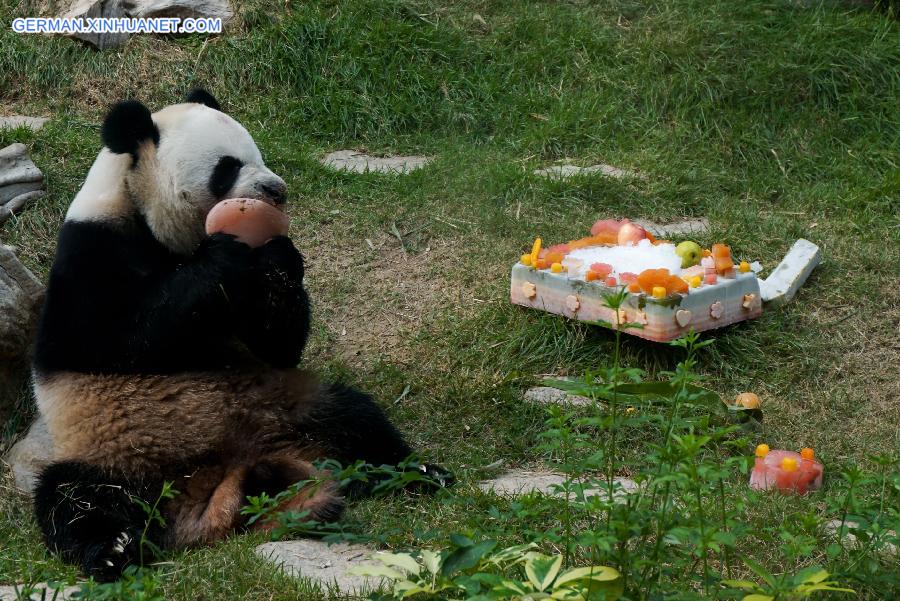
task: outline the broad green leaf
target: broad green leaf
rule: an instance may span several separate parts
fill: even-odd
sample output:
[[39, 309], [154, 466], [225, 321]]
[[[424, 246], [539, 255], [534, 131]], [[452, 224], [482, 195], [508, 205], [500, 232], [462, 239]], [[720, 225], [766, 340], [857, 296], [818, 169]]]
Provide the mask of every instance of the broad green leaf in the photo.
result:
[[444, 576], [450, 576], [458, 572], [466, 570], [476, 566], [484, 555], [495, 547], [497, 543], [493, 540], [487, 540], [468, 546], [460, 547], [445, 558], [442, 565], [441, 572]]
[[406, 579], [404, 574], [385, 565], [367, 564], [353, 567], [348, 570], [349, 573], [357, 575], [381, 578], [386, 578], [397, 581], [402, 581]]
[[737, 588], [746, 589], [757, 589], [759, 588], [757, 584], [751, 581], [745, 580], [722, 580], [721, 583], [726, 586]]
[[457, 547], [469, 547], [475, 544], [473, 541], [467, 537], [463, 535], [454, 533], [450, 535], [450, 540], [453, 545]]
[[750, 594], [752, 595], [747, 595], [743, 597], [742, 601], [774, 601], [774, 597], [766, 595], [760, 594]]
[[605, 566], [590, 566], [573, 569], [561, 574], [556, 582], [556, 587], [562, 586], [568, 583], [587, 579], [599, 582], [616, 580], [621, 577], [621, 574], [613, 568]]
[[775, 577], [767, 571], [759, 564], [749, 558], [744, 558], [744, 562], [748, 567], [768, 584], [772, 589], [777, 588], [777, 583]]
[[378, 552], [372, 557], [388, 566], [398, 567], [410, 574], [418, 575], [422, 567], [409, 554], [401, 553], [396, 553]]
[[436, 574], [440, 568], [440, 563], [441, 559], [439, 554], [431, 550], [423, 549], [420, 552], [421, 560], [426, 569], [432, 574]]
[[536, 556], [525, 563], [525, 573], [532, 585], [539, 591], [545, 591], [553, 582], [559, 572], [563, 559], [561, 555], [551, 557], [543, 556]]
[[815, 584], [824, 581], [829, 575], [828, 571], [822, 569], [811, 574], [802, 576], [802, 584]]

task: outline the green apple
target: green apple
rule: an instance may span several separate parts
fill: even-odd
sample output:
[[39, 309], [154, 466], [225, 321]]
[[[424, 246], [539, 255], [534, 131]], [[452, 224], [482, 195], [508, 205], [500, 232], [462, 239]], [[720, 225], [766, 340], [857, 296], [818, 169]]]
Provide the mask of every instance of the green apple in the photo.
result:
[[696, 242], [690, 241], [683, 241], [676, 248], [676, 253], [681, 257], [682, 261], [681, 268], [687, 268], [699, 264], [702, 256], [702, 252], [701, 248]]

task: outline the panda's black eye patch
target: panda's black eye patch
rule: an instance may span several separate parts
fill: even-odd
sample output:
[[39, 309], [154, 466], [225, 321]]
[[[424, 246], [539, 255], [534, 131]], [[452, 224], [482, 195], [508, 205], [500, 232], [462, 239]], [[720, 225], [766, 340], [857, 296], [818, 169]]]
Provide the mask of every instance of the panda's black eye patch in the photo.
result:
[[223, 196], [232, 188], [236, 181], [244, 162], [232, 156], [225, 156], [220, 158], [213, 171], [209, 181], [209, 188], [214, 197], [218, 198]]

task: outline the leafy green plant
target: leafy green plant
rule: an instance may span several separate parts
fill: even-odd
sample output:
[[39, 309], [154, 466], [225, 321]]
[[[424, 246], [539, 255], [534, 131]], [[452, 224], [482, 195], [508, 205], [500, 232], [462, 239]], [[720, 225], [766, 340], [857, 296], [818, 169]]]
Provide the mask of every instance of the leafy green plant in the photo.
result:
[[497, 542], [493, 540], [475, 542], [461, 535], [453, 535], [450, 547], [437, 551], [423, 549], [413, 553], [377, 553], [371, 558], [379, 563], [352, 568], [354, 574], [384, 579], [392, 583], [389, 598], [404, 599], [421, 594], [460, 599], [556, 599], [565, 600], [606, 599], [613, 600], [622, 596], [621, 576], [615, 569], [605, 566], [589, 566], [563, 570], [563, 558], [562, 554], [546, 555], [538, 552], [534, 543], [510, 547], [494, 552]]
[[762, 579], [763, 584], [745, 580], [723, 580], [722, 584], [727, 587], [743, 590], [749, 593], [742, 597], [742, 601], [773, 601], [777, 599], [785, 601], [795, 601], [808, 598], [815, 593], [827, 591], [854, 593], [853, 589], [837, 587], [835, 582], [827, 580], [829, 573], [816, 565], [802, 570], [793, 575], [778, 578], [770, 573], [757, 563], [750, 560], [744, 560], [749, 568]]

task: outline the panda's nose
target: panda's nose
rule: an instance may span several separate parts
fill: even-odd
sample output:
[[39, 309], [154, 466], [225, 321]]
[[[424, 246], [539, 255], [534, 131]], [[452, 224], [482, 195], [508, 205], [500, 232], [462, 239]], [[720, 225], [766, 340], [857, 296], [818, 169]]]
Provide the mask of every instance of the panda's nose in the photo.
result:
[[278, 180], [259, 184], [259, 187], [265, 196], [277, 205], [285, 204], [287, 196], [286, 184], [282, 181]]

